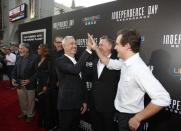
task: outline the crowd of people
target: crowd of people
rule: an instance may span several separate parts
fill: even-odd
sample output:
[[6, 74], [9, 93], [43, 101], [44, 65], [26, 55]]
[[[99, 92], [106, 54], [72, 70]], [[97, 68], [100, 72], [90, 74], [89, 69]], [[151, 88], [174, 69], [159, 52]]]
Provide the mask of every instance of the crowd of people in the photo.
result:
[[[3, 79], [3, 74], [6, 74], [9, 79], [11, 80], [11, 73], [14, 67], [16, 60], [16, 58], [18, 54], [18, 46], [16, 45], [5, 45], [5, 47], [1, 41], [0, 46], [0, 81], [4, 80]], [[8, 87], [12, 89], [14, 89], [14, 88], [11, 83]]]
[[[19, 44], [19, 52], [15, 55], [10, 49], [6, 49], [6, 53], [5, 57], [0, 58], [0, 63], [6, 63], [9, 78], [12, 82], [12, 88], [17, 88], [17, 91], [21, 112], [18, 116], [19, 119], [23, 119], [29, 122], [33, 120], [35, 113], [35, 108], [39, 115], [39, 126], [48, 130], [73, 131], [77, 131], [79, 130], [78, 126], [80, 122], [80, 116], [89, 110], [93, 131], [116, 131], [116, 125], [118, 125], [119, 131], [144, 131], [143, 127], [144, 121], [158, 112], [164, 107], [170, 105], [170, 98], [169, 94], [151, 72], [139, 55], [141, 43], [141, 37], [139, 33], [134, 30], [120, 30], [117, 34], [116, 42], [107, 36], [101, 36], [98, 45], [92, 35], [88, 34], [87, 46], [85, 50], [79, 58], [79, 59], [76, 58], [77, 48], [76, 39], [72, 36], [65, 36], [64, 38], [60, 36], [55, 36], [52, 50], [49, 50], [46, 44], [40, 44], [38, 47], [37, 55], [31, 53], [31, 46], [26, 43]], [[91, 102], [88, 103], [88, 92], [83, 80], [82, 70], [84, 70], [86, 62], [90, 57], [93, 64], [92, 70], [89, 75], [90, 81], [92, 81]], [[144, 108], [144, 95], [147, 93], [151, 100], [149, 104]], [[114, 121], [118, 119], [118, 124]]]

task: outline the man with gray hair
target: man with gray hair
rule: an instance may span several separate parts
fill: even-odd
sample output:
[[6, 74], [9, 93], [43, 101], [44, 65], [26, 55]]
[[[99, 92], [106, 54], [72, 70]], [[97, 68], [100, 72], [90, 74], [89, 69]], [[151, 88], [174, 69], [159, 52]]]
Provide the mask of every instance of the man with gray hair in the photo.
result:
[[17, 92], [19, 100], [20, 107], [22, 112], [23, 113], [18, 116], [19, 119], [26, 119], [27, 123], [28, 122], [32, 121], [34, 114], [35, 96], [35, 89], [36, 85], [35, 76], [35, 69], [36, 61], [37, 57], [36, 56], [29, 53], [30, 47], [30, 45], [26, 43], [21, 43], [19, 46], [19, 51], [20, 55], [17, 59], [14, 70], [13, 69], [12, 76], [12, 84], [17, 87]]
[[87, 109], [86, 98], [86, 87], [84, 87], [82, 82], [80, 73], [86, 61], [91, 54], [90, 48], [87, 45], [87, 49], [84, 52], [80, 58], [78, 62], [76, 62], [75, 57], [75, 55], [77, 51], [77, 46], [75, 40], [73, 36], [67, 36], [63, 39], [62, 44], [64, 51], [64, 55], [63, 55], [57, 59], [56, 64], [57, 62], [57, 67], [59, 78], [59, 85], [58, 102], [58, 106], [60, 129], [62, 131], [78, 131], [78, 127], [80, 119], [80, 114], [84, 114]]

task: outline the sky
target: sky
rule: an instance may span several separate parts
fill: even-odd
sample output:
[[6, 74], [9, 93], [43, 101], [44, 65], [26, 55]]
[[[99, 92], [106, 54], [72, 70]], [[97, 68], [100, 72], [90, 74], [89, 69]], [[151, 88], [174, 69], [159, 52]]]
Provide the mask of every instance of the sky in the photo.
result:
[[[87, 7], [96, 5], [109, 2], [112, 1], [116, 1], [114, 0], [74, 0], [75, 2], [75, 6], [82, 6]], [[55, 0], [55, 2], [62, 4], [69, 7], [71, 6], [72, 0]]]

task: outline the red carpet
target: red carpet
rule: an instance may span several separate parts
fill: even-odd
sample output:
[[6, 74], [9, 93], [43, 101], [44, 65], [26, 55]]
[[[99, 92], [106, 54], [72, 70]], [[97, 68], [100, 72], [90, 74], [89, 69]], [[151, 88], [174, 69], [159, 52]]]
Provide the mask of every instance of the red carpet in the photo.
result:
[[20, 110], [18, 101], [17, 96], [16, 89], [14, 90], [6, 87], [9, 85], [8, 81], [2, 81], [4, 82], [0, 82], [0, 131], [45, 131], [45, 130], [38, 127], [38, 122], [36, 117], [32, 122], [27, 122], [23, 120], [17, 119], [17, 115], [21, 114], [20, 113]]

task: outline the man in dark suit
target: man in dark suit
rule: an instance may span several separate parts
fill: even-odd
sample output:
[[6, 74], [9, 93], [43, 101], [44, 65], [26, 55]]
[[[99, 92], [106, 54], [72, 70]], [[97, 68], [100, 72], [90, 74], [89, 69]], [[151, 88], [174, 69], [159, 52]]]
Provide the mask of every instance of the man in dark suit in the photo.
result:
[[58, 85], [58, 77], [56, 73], [55, 74], [56, 70], [56, 59], [62, 56], [64, 51], [63, 52], [62, 43], [63, 37], [60, 35], [55, 35], [54, 40], [52, 46], [53, 46], [50, 54], [51, 56], [51, 70], [49, 76], [50, 74], [49, 83], [49, 88], [48, 92], [49, 96], [49, 110], [47, 127], [50, 130], [56, 130], [56, 128], [59, 128], [58, 114], [57, 105], [58, 89], [59, 88]]
[[67, 36], [62, 40], [62, 45], [64, 50], [64, 54], [63, 56], [58, 58], [56, 62], [57, 64], [57, 69], [60, 77], [59, 78], [59, 85], [58, 102], [58, 106], [60, 126], [60, 130], [63, 131], [78, 131], [78, 126], [80, 118], [80, 114], [83, 114], [87, 109], [86, 98], [85, 93], [87, 88], [83, 86], [81, 79], [81, 73], [80, 75], [81, 70], [87, 59], [90, 55], [91, 53], [89, 49], [87, 48], [85, 52], [83, 53], [78, 62], [76, 62], [75, 57], [76, 52], [77, 50], [77, 46], [75, 42], [75, 40], [73, 36]]
[[31, 121], [34, 115], [35, 96], [36, 78], [35, 80], [36, 66], [37, 56], [32, 54], [31, 55], [29, 51], [30, 49], [30, 45], [26, 43], [23, 43], [19, 45], [19, 49], [20, 55], [17, 59], [14, 70], [13, 69], [12, 76], [12, 84], [17, 87], [17, 92], [19, 99], [20, 106], [21, 108], [22, 114], [19, 115], [18, 118], [24, 119], [25, 117], [27, 122]]
[[[114, 101], [117, 89], [118, 82], [120, 77], [120, 71], [112, 70], [110, 70], [96, 57], [93, 62], [93, 75], [92, 73], [93, 79], [92, 98], [91, 115], [91, 119], [94, 131], [115, 131], [115, 125], [114, 118], [115, 110], [114, 105]], [[107, 57], [112, 58], [117, 58], [115, 52], [113, 52], [114, 44], [113, 40], [112, 40], [107, 36], [102, 36], [100, 39], [99, 45], [98, 47], [102, 53], [103, 54]]]

